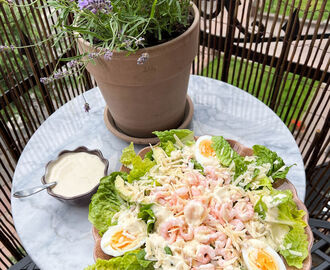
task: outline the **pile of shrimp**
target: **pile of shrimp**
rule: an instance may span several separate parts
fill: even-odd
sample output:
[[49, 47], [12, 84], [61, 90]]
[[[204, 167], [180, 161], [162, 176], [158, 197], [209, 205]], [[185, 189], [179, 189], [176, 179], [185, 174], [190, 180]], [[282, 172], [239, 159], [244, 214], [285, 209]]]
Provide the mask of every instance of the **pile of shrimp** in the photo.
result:
[[[232, 176], [227, 168], [208, 166], [204, 167], [204, 173], [195, 170], [187, 164], [183, 164], [179, 169], [175, 168], [176, 172], [175, 178], [171, 173], [162, 173], [162, 186], [154, 187], [150, 190], [149, 201], [161, 206], [170, 211], [173, 215], [158, 225], [157, 233], [162, 236], [175, 256], [181, 256], [188, 267], [182, 269], [203, 270], [230, 269], [241, 269], [242, 263], [241, 247], [244, 241], [251, 238], [246, 225], [256, 218], [254, 211], [254, 206], [246, 192], [241, 188], [230, 184]], [[191, 246], [193, 250], [189, 252], [185, 252], [185, 246]]]

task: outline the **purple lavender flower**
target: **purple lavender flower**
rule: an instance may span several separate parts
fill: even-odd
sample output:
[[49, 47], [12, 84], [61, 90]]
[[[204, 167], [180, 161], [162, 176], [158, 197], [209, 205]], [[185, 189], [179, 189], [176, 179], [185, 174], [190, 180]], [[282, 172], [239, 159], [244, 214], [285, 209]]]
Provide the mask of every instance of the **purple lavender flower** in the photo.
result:
[[78, 5], [82, 11], [82, 9], [85, 9], [90, 10], [91, 12], [95, 14], [98, 12], [102, 12], [108, 14], [113, 8], [110, 0], [79, 0]]
[[92, 52], [93, 53], [89, 53], [88, 56], [90, 59], [94, 59], [98, 57], [98, 53]]
[[85, 112], [87, 112], [87, 114], [90, 110], [91, 109], [89, 104], [86, 102], [85, 101], [84, 108]]
[[142, 53], [142, 55], [138, 58], [137, 63], [139, 65], [141, 65], [145, 63], [149, 58], [149, 54], [147, 53]]
[[68, 63], [68, 67], [71, 68], [73, 68], [77, 66], [79, 63], [77, 60], [72, 60]]
[[139, 38], [135, 41], [136, 46], [142, 45], [144, 40], [145, 40], [145, 39], [141, 37]]
[[67, 75], [67, 71], [57, 71], [59, 72], [54, 72], [53, 78], [56, 80], [60, 79], [66, 76]]
[[41, 83], [46, 85], [53, 81], [53, 79], [48, 77], [44, 77], [40, 78], [40, 81]]
[[111, 50], [107, 49], [106, 50], [104, 56], [104, 60], [109, 61], [112, 59], [113, 53]]
[[123, 45], [124, 45], [126, 49], [130, 48], [131, 44], [131, 41], [127, 39], [125, 41], [124, 39]]
[[6, 45], [0, 45], [0, 52], [4, 51], [9, 49], [10, 48]]

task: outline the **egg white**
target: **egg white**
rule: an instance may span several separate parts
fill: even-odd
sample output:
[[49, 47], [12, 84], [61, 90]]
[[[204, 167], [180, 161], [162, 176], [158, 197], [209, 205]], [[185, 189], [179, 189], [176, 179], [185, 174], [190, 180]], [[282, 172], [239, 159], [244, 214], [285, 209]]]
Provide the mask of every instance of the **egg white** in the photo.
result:
[[208, 135], [203, 135], [205, 136], [200, 136], [197, 140], [195, 144], [195, 150], [194, 152], [196, 160], [204, 167], [209, 166], [216, 166], [220, 163], [219, 162], [214, 154], [214, 156], [206, 157], [201, 153], [199, 148], [202, 141], [203, 142], [205, 140], [210, 141], [212, 140], [212, 136]]
[[250, 240], [245, 246], [242, 250], [243, 259], [246, 266], [248, 270], [254, 270], [258, 269], [254, 266], [254, 264], [249, 257], [250, 252], [255, 252], [259, 249], [261, 249], [264, 251], [273, 258], [278, 270], [286, 270], [286, 268], [281, 258], [277, 252], [269, 246], [262, 242], [263, 241], [255, 240]]
[[123, 226], [120, 225], [110, 226], [109, 228], [104, 234], [102, 237], [101, 242], [101, 248], [103, 252], [107, 254], [115, 257], [120, 256], [129, 251], [135, 250], [136, 249], [140, 247], [144, 244], [146, 239], [144, 235], [139, 235], [138, 234], [137, 239], [131, 241], [135, 243], [133, 247], [126, 249], [121, 250], [117, 250], [113, 249], [109, 243], [113, 235], [119, 231], [124, 230]]

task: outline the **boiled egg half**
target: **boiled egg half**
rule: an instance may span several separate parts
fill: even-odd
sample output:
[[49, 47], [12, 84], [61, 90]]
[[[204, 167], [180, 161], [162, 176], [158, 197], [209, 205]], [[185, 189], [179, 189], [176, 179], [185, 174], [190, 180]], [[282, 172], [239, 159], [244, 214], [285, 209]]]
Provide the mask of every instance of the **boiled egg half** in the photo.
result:
[[212, 143], [212, 136], [208, 135], [203, 135], [205, 136], [200, 136], [197, 140], [195, 146], [195, 157], [196, 159], [203, 167], [208, 166], [215, 166], [219, 164], [219, 161], [217, 160], [215, 152], [213, 148], [211, 147]]
[[248, 270], [287, 270], [282, 260], [276, 251], [266, 244], [259, 240], [249, 240], [248, 242], [242, 250], [243, 259], [246, 266]]
[[107, 254], [115, 257], [123, 255], [125, 252], [134, 250], [140, 247], [145, 243], [146, 235], [144, 231], [139, 229], [139, 223], [137, 223], [135, 228], [126, 228], [121, 225], [117, 225], [109, 227], [109, 228], [104, 234], [101, 240], [101, 248], [103, 252]]

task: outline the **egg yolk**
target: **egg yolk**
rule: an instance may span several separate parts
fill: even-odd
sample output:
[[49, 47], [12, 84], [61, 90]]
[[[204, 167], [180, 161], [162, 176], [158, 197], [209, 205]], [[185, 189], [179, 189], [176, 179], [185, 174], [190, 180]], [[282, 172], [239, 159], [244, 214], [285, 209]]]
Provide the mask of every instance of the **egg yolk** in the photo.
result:
[[[258, 269], [263, 270], [278, 270], [277, 265], [274, 260], [273, 257], [263, 250], [261, 249], [260, 248], [257, 252], [256, 256], [251, 256], [250, 257], [251, 260], [255, 265]], [[250, 252], [250, 256], [252, 254]]]
[[122, 230], [113, 234], [110, 240], [110, 243], [109, 243], [114, 250], [122, 250], [129, 247], [130, 246], [134, 243], [134, 239], [130, 238], [125, 235], [124, 236], [123, 230]]
[[210, 140], [204, 140], [200, 142], [199, 147], [199, 152], [205, 157], [209, 157], [214, 155], [214, 151], [212, 147], [211, 148], [212, 141]]

